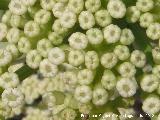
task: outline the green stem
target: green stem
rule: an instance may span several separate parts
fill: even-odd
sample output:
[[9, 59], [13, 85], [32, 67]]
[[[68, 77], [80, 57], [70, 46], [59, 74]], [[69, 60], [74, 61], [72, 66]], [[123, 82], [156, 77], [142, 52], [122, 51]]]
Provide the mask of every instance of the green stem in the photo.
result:
[[16, 73], [19, 77], [20, 81], [21, 81], [28, 77], [36, 72], [36, 70], [32, 69], [26, 65], [24, 65], [24, 66], [17, 70]]

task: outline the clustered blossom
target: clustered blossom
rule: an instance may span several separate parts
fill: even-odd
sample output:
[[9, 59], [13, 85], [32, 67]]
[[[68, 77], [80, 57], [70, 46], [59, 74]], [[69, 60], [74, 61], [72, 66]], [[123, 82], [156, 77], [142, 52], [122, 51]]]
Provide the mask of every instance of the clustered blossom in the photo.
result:
[[[0, 88], [2, 91], [0, 102], [0, 115], [6, 119], [25, 114], [22, 120], [76, 120], [80, 118], [82, 113], [86, 120], [93, 114], [97, 114], [101, 113], [101, 116], [98, 115], [97, 120], [126, 120], [125, 115], [132, 115], [135, 120], [139, 119], [133, 108], [136, 93], [140, 90], [142, 94], [139, 96], [142, 101], [142, 110], [148, 114], [155, 114], [155, 120], [160, 120], [160, 41], [160, 28], [159, 15], [160, 0], [137, 0], [130, 4], [130, 0], [125, 1], [121, 0], [33, 0], [11, 0], [8, 6], [8, 10], [6, 10], [1, 19], [0, 26], [0, 39], [1, 43], [6, 43], [0, 51]], [[138, 36], [132, 27], [139, 26], [146, 35]], [[26, 76], [29, 72], [30, 75]]]

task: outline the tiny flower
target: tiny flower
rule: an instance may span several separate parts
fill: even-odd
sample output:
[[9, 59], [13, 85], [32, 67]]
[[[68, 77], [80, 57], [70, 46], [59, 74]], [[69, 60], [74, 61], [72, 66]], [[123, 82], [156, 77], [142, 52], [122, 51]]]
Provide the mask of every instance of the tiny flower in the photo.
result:
[[110, 90], [114, 89], [116, 85], [116, 81], [117, 82], [115, 74], [110, 70], [105, 70], [102, 77], [101, 82], [102, 85], [105, 89]]
[[68, 29], [73, 27], [75, 24], [77, 20], [76, 14], [74, 12], [68, 11], [66, 9], [66, 12], [65, 10], [60, 18], [60, 22], [61, 24], [64, 28], [68, 28]]
[[92, 98], [92, 91], [90, 87], [88, 86], [82, 85], [84, 86], [78, 86], [75, 90], [74, 96], [76, 100], [80, 102], [81, 103], [88, 103]]
[[20, 0], [12, 0], [9, 4], [9, 10], [14, 14], [18, 15], [22, 15], [26, 13], [27, 9], [27, 8], [24, 4], [23, 5], [21, 0]]
[[45, 77], [54, 77], [58, 71], [58, 67], [50, 62], [48, 59], [45, 59], [40, 62], [39, 70], [41, 74]]
[[90, 44], [96, 45], [102, 43], [103, 39], [103, 34], [101, 30], [97, 28], [93, 28], [89, 29], [86, 33], [86, 35]]
[[44, 105], [47, 105], [48, 109], [51, 109], [55, 106], [56, 102], [56, 98], [52, 92], [48, 92], [44, 93], [42, 97], [42, 101]]
[[9, 30], [6, 37], [9, 43], [17, 43], [20, 37], [21, 33], [21, 32], [18, 28], [14, 28], [14, 27], [10, 29]]
[[68, 108], [64, 109], [61, 113], [61, 118], [64, 120], [75, 120], [77, 115], [76, 111], [70, 108]]
[[48, 53], [52, 47], [52, 46], [51, 42], [47, 39], [44, 38], [44, 39], [39, 40], [37, 44], [37, 51], [39, 52], [41, 56], [46, 57], [47, 57]]
[[54, 21], [52, 28], [53, 31], [61, 35], [66, 34], [64, 33], [68, 32], [68, 29], [63, 27], [61, 24], [59, 19], [58, 19]]
[[158, 47], [156, 47], [152, 49], [152, 53], [153, 59], [156, 64], [160, 64], [160, 48]]
[[134, 81], [128, 78], [121, 78], [121, 79], [117, 81], [117, 83], [116, 87], [119, 93], [122, 97], [129, 97], [133, 96], [136, 92], [137, 88], [137, 86]]
[[66, 7], [65, 3], [59, 2], [57, 2], [54, 6], [52, 10], [54, 16], [58, 18], [60, 18], [65, 10], [66, 8]]
[[48, 58], [50, 62], [56, 65], [62, 64], [65, 60], [65, 54], [63, 50], [57, 47], [55, 47], [51, 49], [48, 54]]
[[20, 28], [24, 27], [25, 23], [25, 22], [28, 20], [24, 19], [25, 18], [19, 15], [12, 15], [10, 19], [10, 25], [13, 27], [20, 27]]
[[64, 87], [65, 91], [73, 93], [74, 92], [77, 85], [77, 82], [78, 80], [75, 72], [69, 71], [66, 72], [62, 75], [62, 79], [64, 84]]
[[5, 49], [11, 53], [13, 58], [17, 58], [19, 56], [19, 52], [15, 44], [9, 44], [5, 47], [7, 48]]
[[110, 14], [113, 18], [123, 18], [125, 16], [126, 10], [125, 4], [120, 0], [109, 0], [107, 7], [107, 9]]
[[146, 12], [151, 10], [154, 6], [154, 1], [152, 0], [137, 0], [136, 5], [139, 10], [143, 12]]
[[156, 40], [160, 38], [160, 23], [153, 23], [149, 25], [146, 31], [147, 36], [151, 39], [154, 40]]
[[41, 9], [35, 14], [34, 19], [34, 21], [39, 24], [47, 24], [51, 18], [51, 13], [50, 12], [46, 10]]
[[115, 43], [119, 41], [121, 33], [121, 30], [117, 25], [112, 24], [108, 25], [106, 28], [105, 26], [103, 33], [104, 31], [104, 38], [108, 44]]
[[93, 15], [90, 11], [82, 11], [79, 16], [79, 19], [78, 17], [80, 27], [85, 30], [88, 29], [92, 28], [95, 24], [95, 19]]
[[1, 49], [0, 50], [0, 67], [3, 67], [9, 64], [12, 60], [12, 55], [9, 51]]
[[10, 88], [14, 88], [18, 86], [19, 84], [19, 79], [17, 75], [18, 74], [6, 72], [2, 74], [0, 78], [1, 79], [0, 82], [0, 86], [5, 89]]
[[146, 28], [150, 26], [150, 23], [151, 25], [154, 21], [154, 18], [152, 14], [148, 12], [145, 13], [140, 16], [140, 26]]
[[124, 45], [117, 45], [114, 50], [114, 53], [117, 55], [118, 59], [123, 61], [124, 60], [128, 59], [130, 55], [130, 52], [128, 47]]
[[136, 73], [136, 69], [134, 65], [132, 63], [128, 62], [125, 62], [121, 64], [120, 65], [118, 69], [118, 71], [122, 77], [130, 77], [128, 78], [134, 77]]
[[84, 4], [84, 0], [69, 0], [68, 5], [68, 9], [76, 13], [77, 14], [78, 14], [83, 10]]
[[131, 54], [130, 60], [132, 64], [139, 68], [141, 68], [145, 66], [146, 62], [146, 57], [144, 53], [142, 51], [138, 50], [134, 50]]
[[34, 69], [38, 68], [40, 63], [42, 59], [42, 57], [37, 50], [32, 50], [28, 52], [26, 56], [26, 62], [28, 66]]
[[55, 0], [40, 0], [40, 4], [43, 9], [48, 10], [52, 10], [52, 9], [54, 6], [56, 2]]
[[98, 10], [95, 14], [95, 19], [97, 24], [102, 27], [106, 27], [107, 25], [111, 24], [112, 20], [112, 19], [108, 11], [106, 10]]
[[26, 37], [21, 37], [18, 42], [18, 50], [22, 53], [28, 53], [31, 49], [32, 46], [30, 40]]
[[159, 79], [160, 77], [160, 73], [159, 75], [160, 71], [160, 65], [157, 65], [153, 67], [152, 72], [152, 73], [158, 77]]
[[60, 45], [63, 41], [63, 37], [55, 32], [52, 32], [48, 34], [48, 38], [52, 43], [54, 45]]
[[93, 70], [97, 68], [99, 64], [99, 58], [97, 53], [95, 52], [97, 51], [89, 51], [85, 53], [85, 65], [88, 69], [92, 69]]
[[74, 33], [69, 37], [68, 42], [69, 40], [69, 44], [72, 48], [77, 49], [81, 50], [79, 49], [85, 49], [86, 48], [88, 44], [88, 40], [85, 34], [84, 34], [80, 32], [76, 32]]
[[86, 0], [85, 2], [85, 6], [87, 10], [94, 13], [95, 12], [101, 7], [101, 0]]
[[91, 84], [94, 78], [94, 75], [92, 70], [86, 69], [81, 70], [79, 71], [77, 76], [79, 84], [84, 85], [86, 85]]
[[5, 106], [8, 106], [12, 108], [19, 107], [19, 106], [23, 106], [24, 101], [24, 97], [21, 91], [19, 90], [21, 89], [15, 88], [7, 88], [9, 89], [5, 89], [2, 94], [2, 101]]
[[97, 88], [93, 90], [93, 96], [92, 100], [93, 104], [95, 104], [97, 106], [101, 106], [105, 104], [108, 100], [108, 95], [107, 91], [103, 88]]
[[153, 74], [148, 74], [150, 75], [144, 75], [144, 76], [141, 81], [140, 84], [141, 87], [143, 91], [148, 92], [150, 93], [154, 91], [158, 88], [159, 82], [159, 81], [158, 77]]
[[20, 89], [24, 95], [25, 97], [25, 101], [27, 104], [31, 104], [35, 101], [34, 100], [38, 98], [40, 94], [38, 86], [39, 85], [39, 81], [36, 75], [32, 75], [22, 81], [21, 85], [20, 86], [19, 85]]
[[124, 28], [126, 29], [123, 29], [121, 34], [120, 41], [123, 45], [129, 45], [133, 43], [135, 39], [134, 35], [130, 29]]
[[127, 8], [126, 17], [127, 21], [131, 23], [134, 23], [138, 21], [140, 17], [141, 13], [137, 7], [136, 6], [132, 6]]
[[118, 60], [117, 56], [113, 53], [111, 52], [107, 53], [106, 53], [101, 56], [101, 60], [100, 60], [103, 67], [110, 69], [112, 68], [117, 64]]
[[26, 36], [30, 37], [34, 37], [38, 35], [39, 35], [40, 31], [40, 27], [39, 26], [36, 22], [32, 21], [30, 21], [26, 23], [24, 27], [24, 32]]
[[82, 51], [78, 50], [71, 50], [68, 55], [68, 60], [69, 64], [70, 64], [74, 66], [78, 66], [82, 64], [83, 62], [84, 64], [84, 53]]
[[1, 41], [6, 37], [8, 29], [6, 24], [2, 23], [0, 23], [0, 41]]
[[31, 6], [36, 5], [34, 4], [38, 1], [36, 0], [20, 0], [23, 2], [21, 3], [27, 6]]
[[6, 11], [3, 15], [1, 19], [2, 23], [7, 24], [5, 25], [10, 25], [10, 19], [12, 15], [12, 14], [10, 10], [6, 10]]
[[147, 97], [143, 102], [143, 104], [142, 108], [144, 111], [145, 112], [149, 114], [154, 114], [159, 113], [160, 109], [160, 100], [158, 96], [151, 96]]

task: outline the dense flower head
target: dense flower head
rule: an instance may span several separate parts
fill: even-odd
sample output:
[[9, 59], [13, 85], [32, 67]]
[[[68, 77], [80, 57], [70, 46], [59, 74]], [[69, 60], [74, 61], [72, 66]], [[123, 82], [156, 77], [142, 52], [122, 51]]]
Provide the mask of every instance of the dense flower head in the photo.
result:
[[138, 120], [138, 115], [137, 108], [133, 108], [139, 99], [142, 101], [142, 111], [148, 114], [154, 114], [159, 120], [160, 105], [160, 101], [159, 97], [160, 93], [160, 23], [159, 16], [160, 0], [71, 0], [11, 0], [8, 5], [2, 16], [0, 11], [0, 92], [1, 96], [0, 101], [0, 115], [6, 119], [17, 119], [14, 117], [22, 117], [22, 120], [77, 120], [82, 117], [86, 120], [90, 119], [97, 114], [96, 120], [125, 120], [124, 115], [134, 115], [133, 119]]

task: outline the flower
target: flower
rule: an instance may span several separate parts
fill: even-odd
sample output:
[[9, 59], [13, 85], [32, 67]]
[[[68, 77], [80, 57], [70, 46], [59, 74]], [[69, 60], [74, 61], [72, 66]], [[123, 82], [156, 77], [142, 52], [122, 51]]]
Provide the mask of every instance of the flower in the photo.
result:
[[64, 62], [65, 58], [65, 54], [63, 50], [58, 47], [53, 47], [55, 48], [50, 49], [48, 53], [48, 60], [52, 63], [56, 65], [58, 65]]
[[127, 8], [126, 15], [126, 20], [130, 23], [134, 23], [138, 21], [141, 15], [141, 13], [139, 9], [135, 6], [131, 6]]
[[105, 104], [108, 100], [108, 95], [107, 91], [103, 88], [97, 88], [93, 90], [93, 99], [92, 97], [93, 104], [95, 104], [97, 106], [101, 106]]
[[36, 22], [32, 21], [30, 21], [26, 23], [24, 27], [24, 32], [26, 36], [30, 37], [34, 37], [38, 35], [39, 35], [40, 31], [40, 27], [39, 26]]
[[0, 86], [5, 89], [10, 88], [16, 88], [20, 83], [19, 79], [16, 73], [12, 73], [6, 72], [2, 74], [0, 78]]
[[85, 6], [88, 11], [95, 12], [101, 7], [101, 1], [99, 0], [86, 0], [85, 2]]
[[108, 44], [115, 43], [119, 41], [121, 33], [121, 30], [117, 25], [111, 24], [105, 27], [103, 33], [104, 31], [104, 38]]
[[90, 87], [85, 85], [81, 85], [83, 86], [78, 86], [75, 90], [75, 91], [74, 95], [75, 99], [81, 103], [88, 103], [92, 98], [92, 91]]
[[52, 10], [52, 9], [56, 3], [56, 1], [54, 0], [40, 0], [40, 4], [43, 9], [48, 10]]
[[3, 23], [0, 23], [0, 41], [1, 41], [6, 37], [8, 30], [7, 25]]
[[50, 12], [46, 10], [41, 9], [37, 12], [36, 13], [34, 17], [34, 21], [39, 24], [47, 24], [51, 18], [51, 13]]
[[114, 53], [110, 52], [106, 53], [102, 55], [100, 60], [103, 67], [110, 69], [114, 67], [117, 63], [118, 61], [117, 57]]
[[110, 14], [113, 18], [118, 18], [116, 19], [120, 18], [123, 18], [125, 16], [126, 10], [125, 4], [120, 0], [109, 0], [108, 4], [107, 5], [107, 9]]
[[90, 44], [96, 45], [102, 43], [103, 39], [103, 34], [101, 30], [97, 28], [93, 28], [89, 29], [86, 33], [86, 35]]
[[83, 10], [84, 6], [84, 0], [69, 0], [68, 5], [68, 9], [76, 13], [77, 14], [78, 14]]
[[42, 57], [37, 50], [32, 50], [28, 52], [26, 56], [26, 62], [28, 66], [34, 69], [38, 68], [42, 59]]
[[76, 32], [74, 33], [70, 36], [68, 40], [69, 42], [69, 44], [72, 48], [80, 50], [81, 49], [85, 49], [86, 48], [88, 44], [88, 40], [85, 34], [84, 34], [80, 32]]
[[151, 93], [152, 92], [158, 88], [159, 83], [158, 79], [159, 81], [158, 77], [152, 74], [148, 75], [145, 75], [142, 79], [140, 83], [141, 87], [143, 91]]
[[101, 10], [101, 9], [95, 12], [95, 18], [96, 22], [99, 26], [104, 27], [109, 26], [107, 25], [111, 24], [112, 20], [112, 18], [107, 10]]
[[160, 110], [160, 101], [159, 97], [155, 96], [149, 96], [143, 101], [143, 105], [142, 108], [146, 113], [151, 114], [155, 114], [159, 112]]
[[90, 11], [82, 11], [79, 16], [78, 18], [79, 22], [81, 28], [85, 30], [88, 29], [92, 28], [95, 24], [95, 19], [93, 15]]
[[106, 89], [109, 90], [111, 90], [115, 88], [116, 87], [117, 79], [114, 73], [110, 70], [108, 70], [106, 69], [103, 74], [101, 81], [102, 86]]
[[137, 87], [135, 83], [132, 79], [126, 78], [122, 78], [118, 81], [117, 82], [116, 88], [121, 96], [126, 97], [130, 97], [134, 95], [136, 93]]
[[143, 12], [145, 12], [149, 11], [154, 7], [154, 3], [153, 0], [137, 0], [136, 5], [139, 10]]
[[97, 68], [99, 64], [99, 58], [97, 53], [95, 52], [97, 51], [89, 51], [85, 53], [85, 66], [89, 69], [93, 69], [93, 70]]
[[62, 26], [62, 27], [67, 28], [68, 28], [68, 29], [73, 27], [75, 24], [77, 20], [76, 15], [74, 12], [68, 11], [67, 10], [63, 12], [61, 17], [60, 18], [60, 22]]
[[47, 57], [48, 56], [48, 52], [52, 49], [52, 45], [50, 41], [49, 40], [44, 38], [44, 39], [39, 40], [37, 43], [37, 51], [42, 55], [40, 56]]
[[94, 78], [94, 74], [92, 70], [86, 69], [81, 70], [79, 71], [77, 76], [79, 84], [84, 85], [86, 85], [91, 84]]
[[145, 67], [144, 66], [146, 63], [146, 57], [144, 53], [142, 51], [138, 50], [134, 50], [131, 54], [130, 60], [132, 64], [139, 68]]

